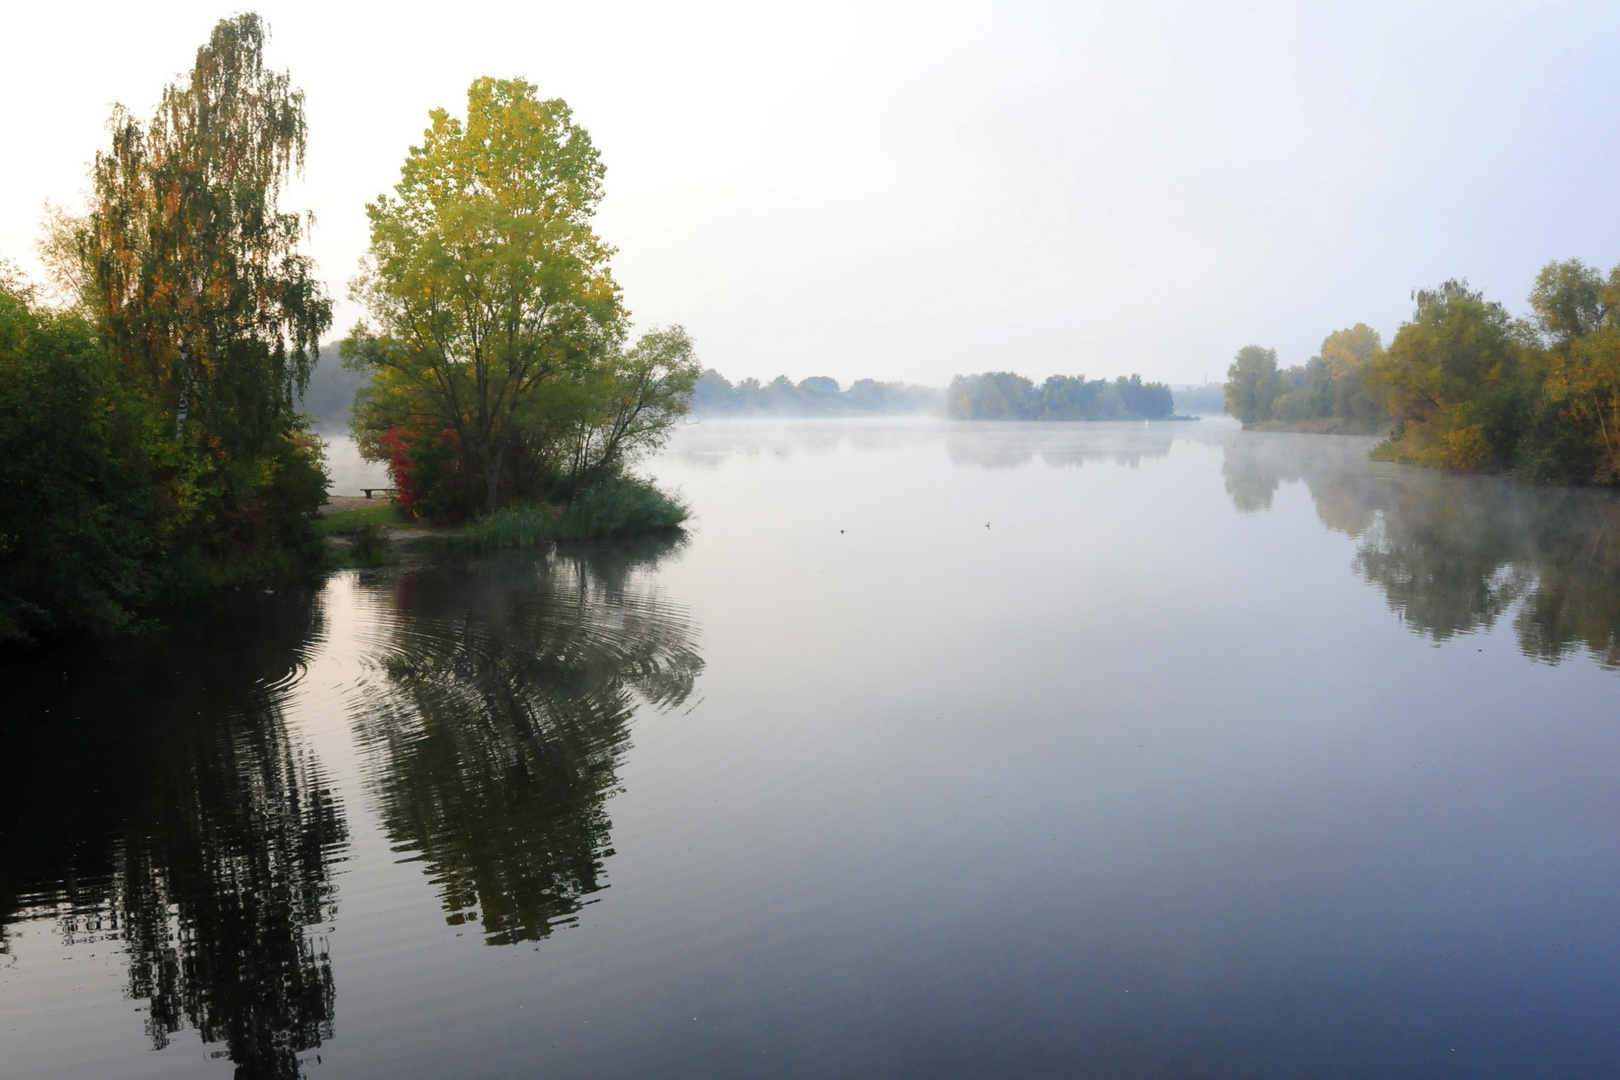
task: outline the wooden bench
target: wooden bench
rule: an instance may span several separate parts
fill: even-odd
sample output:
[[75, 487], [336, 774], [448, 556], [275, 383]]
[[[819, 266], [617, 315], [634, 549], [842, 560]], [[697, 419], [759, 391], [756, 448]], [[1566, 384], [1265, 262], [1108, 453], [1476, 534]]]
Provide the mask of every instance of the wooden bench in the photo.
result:
[[361, 488], [365, 498], [369, 500], [373, 498], [373, 492], [377, 492], [385, 495], [390, 495], [397, 494], [397, 489], [392, 487], [386, 487], [382, 488]]

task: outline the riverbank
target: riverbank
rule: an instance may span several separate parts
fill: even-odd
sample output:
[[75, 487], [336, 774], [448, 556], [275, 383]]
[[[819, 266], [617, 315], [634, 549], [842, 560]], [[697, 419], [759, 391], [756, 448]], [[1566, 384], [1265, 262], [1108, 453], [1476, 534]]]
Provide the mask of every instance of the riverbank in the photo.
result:
[[1328, 417], [1297, 421], [1263, 420], [1243, 424], [1244, 431], [1297, 433], [1388, 437], [1393, 431], [1394, 421], [1388, 418], [1369, 421], [1356, 418], [1336, 417]]
[[379, 537], [389, 545], [409, 545], [428, 541], [451, 542], [466, 536], [468, 526], [464, 524], [436, 525], [408, 516], [395, 502], [341, 496], [329, 499], [316, 522], [316, 530], [336, 552], [353, 551], [358, 537], [368, 536]]
[[340, 565], [374, 565], [398, 558], [393, 548], [431, 543], [482, 550], [528, 546], [551, 541], [592, 541], [673, 532], [691, 516], [688, 506], [678, 497], [666, 494], [649, 482], [620, 475], [583, 489], [568, 504], [514, 503], [489, 516], [461, 524], [433, 524], [408, 514], [396, 501], [347, 496], [330, 496], [315, 525]]

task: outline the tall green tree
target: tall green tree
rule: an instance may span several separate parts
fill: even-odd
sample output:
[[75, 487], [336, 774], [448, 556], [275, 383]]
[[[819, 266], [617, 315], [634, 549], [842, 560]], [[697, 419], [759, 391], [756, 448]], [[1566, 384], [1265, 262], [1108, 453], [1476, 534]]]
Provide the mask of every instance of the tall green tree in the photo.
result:
[[1606, 281], [1598, 269], [1588, 266], [1578, 259], [1550, 262], [1539, 272], [1529, 298], [1536, 327], [1554, 345], [1565, 344], [1595, 332], [1614, 321], [1620, 283], [1620, 267]]
[[309, 522], [324, 499], [326, 482], [319, 441], [306, 430], [294, 407], [315, 362], [318, 338], [331, 326], [331, 303], [302, 250], [311, 219], [278, 206], [286, 185], [302, 168], [306, 137], [304, 100], [285, 74], [265, 67], [266, 27], [251, 13], [219, 21], [189, 75], [165, 88], [155, 114], [145, 124], [121, 106], [112, 113], [110, 147], [94, 159], [89, 207], [82, 217], [57, 216], [46, 244], [47, 259], [110, 344], [126, 384], [163, 422], [165, 433], [153, 450], [154, 548], [166, 563], [189, 559], [194, 583], [258, 571], [309, 536]]
[[469, 472], [480, 477], [485, 512], [496, 509], [503, 466], [526, 432], [544, 427], [562, 376], [584, 372], [623, 339], [625, 313], [607, 262], [613, 251], [592, 229], [605, 171], [596, 148], [562, 99], [543, 100], [527, 81], [480, 78], [469, 87], [465, 121], [436, 108], [421, 144], [410, 149], [393, 196], [384, 195], [367, 207], [371, 228], [368, 263], [354, 290], [375, 321], [377, 332], [356, 331], [345, 360], [375, 373], [365, 400], [373, 425], [389, 423], [452, 434]]
[[1382, 347], [1381, 338], [1377, 331], [1363, 323], [1358, 323], [1354, 326], [1333, 332], [1324, 339], [1320, 353], [1331, 378], [1339, 380], [1361, 372]]
[[1225, 385], [1226, 411], [1246, 424], [1270, 419], [1273, 401], [1281, 391], [1276, 351], [1256, 345], [1241, 348], [1228, 369], [1228, 379]]
[[1526, 388], [1520, 384], [1523, 332], [1502, 305], [1467, 287], [1466, 281], [1450, 280], [1432, 290], [1416, 290], [1414, 318], [1401, 326], [1387, 350], [1375, 358], [1368, 375], [1369, 390], [1402, 425], [1396, 436], [1380, 450], [1382, 455], [1398, 460], [1464, 470], [1509, 468], [1526, 422]]
[[1526, 471], [1541, 478], [1612, 483], [1620, 482], [1620, 266], [1607, 276], [1576, 259], [1548, 263], [1539, 274], [1529, 298], [1535, 326], [1545, 347], [1534, 356], [1534, 380], [1544, 391], [1533, 406], [1532, 438], [1524, 453]]
[[308, 257], [298, 251], [312, 219], [278, 208], [283, 187], [303, 165], [307, 131], [303, 93], [292, 88], [288, 74], [265, 67], [266, 29], [251, 12], [218, 22], [186, 80], [167, 86], [154, 116], [146, 125], [120, 106], [112, 115], [112, 146], [94, 160], [92, 208], [74, 232], [86, 300], [103, 318], [123, 364], [172, 419], [177, 440], [193, 423], [235, 457], [257, 453], [287, 432], [295, 396], [306, 385], [321, 334], [331, 326], [331, 305]]

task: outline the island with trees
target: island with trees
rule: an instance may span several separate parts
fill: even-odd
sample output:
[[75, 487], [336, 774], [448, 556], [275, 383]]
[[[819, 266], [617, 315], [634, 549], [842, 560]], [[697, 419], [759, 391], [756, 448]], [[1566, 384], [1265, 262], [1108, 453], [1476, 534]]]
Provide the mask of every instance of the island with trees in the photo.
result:
[[1176, 415], [1172, 391], [1166, 383], [1144, 382], [1138, 374], [1111, 380], [1053, 375], [1038, 386], [1025, 377], [1007, 371], [954, 377], [946, 392], [946, 416], [952, 419], [977, 420], [1096, 421], [1186, 420], [1195, 418]]
[[354, 427], [364, 454], [387, 463], [404, 508], [441, 521], [494, 515], [513, 503], [569, 504], [590, 488], [625, 512], [607, 531], [631, 531], [644, 524], [672, 524], [683, 516], [679, 507], [623, 471], [629, 461], [661, 443], [688, 406], [700, 372], [690, 336], [679, 326], [651, 330], [628, 342], [629, 315], [608, 263], [611, 249], [591, 228], [606, 172], [595, 146], [561, 99], [544, 100], [524, 81], [482, 78], [469, 88], [465, 120], [435, 108], [422, 144], [409, 150], [396, 190], [366, 207], [371, 225], [369, 256], [353, 290], [372, 316], [342, 343], [345, 365], [368, 374], [354, 405]]
[[694, 390], [692, 413], [699, 416], [866, 416], [920, 414], [938, 415], [943, 406], [944, 393], [936, 387], [861, 379], [844, 389], [831, 377], [813, 376], [794, 383], [784, 375], [764, 383], [751, 377], [734, 384], [712, 368], [702, 371]]

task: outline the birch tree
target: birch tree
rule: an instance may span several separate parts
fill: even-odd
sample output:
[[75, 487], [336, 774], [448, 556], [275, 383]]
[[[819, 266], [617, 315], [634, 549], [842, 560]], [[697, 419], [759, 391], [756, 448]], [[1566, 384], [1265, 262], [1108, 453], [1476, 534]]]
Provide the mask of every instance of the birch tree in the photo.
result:
[[111, 146], [94, 159], [90, 212], [59, 229], [58, 260], [78, 263], [71, 274], [89, 307], [102, 317], [126, 371], [169, 416], [177, 442], [197, 423], [200, 443], [218, 443], [229, 457], [251, 456], [288, 431], [295, 397], [306, 386], [321, 336], [331, 325], [331, 305], [309, 259], [298, 250], [313, 219], [278, 208], [283, 187], [303, 166], [307, 132], [303, 93], [291, 86], [289, 74], [265, 66], [266, 29], [251, 12], [219, 21], [186, 78], [167, 87], [150, 122], [143, 124], [126, 109], [116, 107], [111, 120]]

